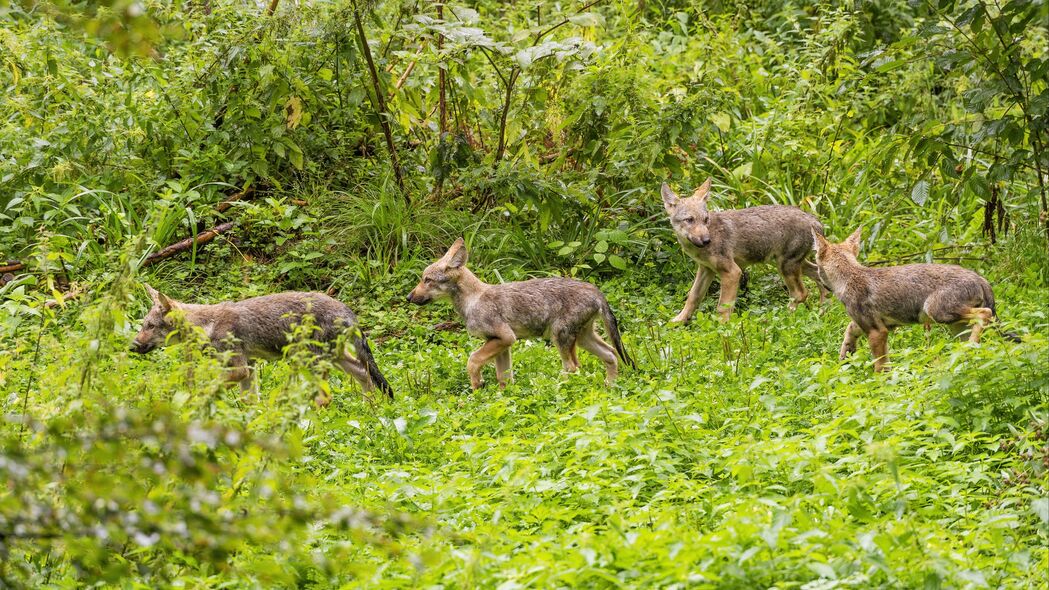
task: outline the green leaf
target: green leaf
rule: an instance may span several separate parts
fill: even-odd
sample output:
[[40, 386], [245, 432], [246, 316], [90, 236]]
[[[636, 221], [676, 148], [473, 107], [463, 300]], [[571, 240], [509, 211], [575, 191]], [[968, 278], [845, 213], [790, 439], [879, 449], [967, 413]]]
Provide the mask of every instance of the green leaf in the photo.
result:
[[577, 14], [569, 17], [569, 21], [574, 24], [583, 27], [596, 27], [604, 24], [604, 20], [601, 14], [591, 12], [587, 12], [585, 13]]
[[627, 264], [625, 260], [617, 255], [613, 254], [608, 256], [608, 261], [610, 265], [619, 270], [627, 271]]
[[1032, 511], [1040, 518], [1043, 524], [1049, 525], [1049, 498], [1043, 497], [1041, 498], [1037, 498], [1032, 501], [1031, 506]]
[[910, 197], [912, 201], [919, 206], [923, 206], [927, 202], [929, 191], [929, 183], [925, 180], [921, 180], [913, 186]]
[[732, 119], [728, 113], [722, 112], [709, 114], [708, 118], [722, 133], [726, 133], [730, 132]]

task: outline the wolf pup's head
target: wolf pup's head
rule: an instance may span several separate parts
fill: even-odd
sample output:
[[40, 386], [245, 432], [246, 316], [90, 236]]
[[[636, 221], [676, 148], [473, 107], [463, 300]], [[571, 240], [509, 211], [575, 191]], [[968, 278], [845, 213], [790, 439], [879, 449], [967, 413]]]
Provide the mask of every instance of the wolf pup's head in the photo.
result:
[[858, 263], [857, 259], [860, 249], [862, 237], [862, 227], [855, 230], [847, 239], [840, 243], [831, 243], [823, 236], [813, 230], [814, 249], [816, 254], [815, 259], [820, 279], [830, 289], [836, 291], [845, 285], [848, 280], [847, 272], [850, 267]]
[[167, 319], [169, 312], [178, 307], [178, 303], [144, 283], [145, 289], [152, 299], [153, 303], [143, 320], [141, 329], [135, 337], [130, 349], [132, 352], [144, 354], [165, 345], [168, 335], [175, 330], [175, 325]]
[[710, 229], [708, 225], [710, 217], [707, 207], [707, 201], [710, 191], [712, 181], [709, 177], [689, 198], [679, 198], [666, 183], [662, 184], [661, 191], [662, 199], [670, 220], [673, 231], [680, 241], [699, 248], [704, 248], [710, 244], [711, 240]]
[[468, 254], [464, 240], [460, 236], [444, 256], [426, 268], [419, 283], [407, 297], [408, 302], [422, 305], [443, 297], [449, 297], [455, 291], [460, 277], [465, 270]]

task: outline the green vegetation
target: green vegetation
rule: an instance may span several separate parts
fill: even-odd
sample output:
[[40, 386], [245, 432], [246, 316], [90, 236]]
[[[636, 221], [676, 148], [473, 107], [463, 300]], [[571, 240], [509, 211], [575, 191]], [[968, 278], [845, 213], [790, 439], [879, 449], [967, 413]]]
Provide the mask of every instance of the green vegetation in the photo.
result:
[[[0, 384], [0, 587], [268, 587], [306, 586], [410, 587], [1042, 588], [1049, 577], [1049, 208], [1046, 204], [1049, 157], [1049, 6], [1043, 2], [838, 3], [834, 2], [468, 2], [140, 3], [123, 0], [93, 4], [0, 2], [0, 259]], [[847, 319], [837, 301], [789, 312], [783, 286], [771, 267], [755, 267], [731, 323], [716, 323], [712, 294], [691, 326], [669, 327], [695, 272], [668, 230], [657, 189], [664, 179], [685, 191], [713, 176], [716, 208], [783, 202], [811, 210], [837, 239], [864, 225], [866, 262], [951, 261], [979, 270], [993, 283], [1004, 330], [1017, 331], [1024, 342], [1010, 344], [991, 329], [980, 346], [954, 341], [941, 329], [902, 328], [891, 338], [892, 374], [872, 375], [869, 349], [842, 363], [836, 354]], [[640, 364], [607, 389], [597, 360], [583, 354], [580, 374], [562, 376], [556, 351], [538, 342], [517, 345], [514, 385], [470, 392], [464, 361], [474, 347], [447, 303], [418, 308], [403, 302], [423, 268], [460, 234], [471, 243], [471, 267], [491, 283], [545, 275], [578, 276], [602, 286], [621, 322], [627, 347]], [[358, 312], [397, 400], [367, 400], [345, 374], [321, 380], [295, 343], [283, 360], [261, 364], [259, 401], [224, 387], [219, 362], [194, 341], [138, 357], [127, 348], [147, 305], [142, 280], [186, 301], [213, 302], [293, 289], [329, 290]], [[235, 225], [209, 243], [156, 262], [146, 255], [228, 220]], [[312, 405], [318, 389], [331, 386], [335, 401], [323, 410]]]

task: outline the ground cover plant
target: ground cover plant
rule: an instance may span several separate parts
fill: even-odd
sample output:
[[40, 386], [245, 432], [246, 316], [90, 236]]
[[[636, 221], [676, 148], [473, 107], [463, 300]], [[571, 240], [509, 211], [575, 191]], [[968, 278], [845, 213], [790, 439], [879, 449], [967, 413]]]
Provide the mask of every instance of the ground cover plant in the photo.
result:
[[[206, 2], [117, 2], [0, 3], [0, 446], [0, 587], [383, 587], [1042, 588], [1049, 582], [1049, 228], [1045, 3], [629, 2]], [[841, 362], [837, 353], [848, 318], [837, 301], [790, 310], [782, 281], [771, 266], [751, 267], [731, 321], [719, 323], [712, 293], [688, 326], [671, 326], [696, 271], [671, 234], [658, 189], [664, 180], [687, 194], [712, 176], [711, 209], [787, 203], [817, 215], [837, 241], [864, 226], [861, 260], [872, 266], [923, 261], [958, 263], [981, 272], [994, 286], [1000, 320], [977, 345], [956, 341], [941, 326], [900, 328], [891, 338], [892, 372], [875, 375], [869, 347]], [[562, 375], [557, 350], [538, 341], [514, 345], [514, 384], [471, 391], [465, 359], [476, 346], [447, 302], [419, 308], [404, 301], [425, 267], [460, 236], [467, 238], [473, 270], [487, 282], [569, 275], [599, 284], [617, 313], [627, 349], [638, 364], [607, 388], [599, 361], [584, 354], [579, 374]], [[354, 308], [396, 397], [365, 396], [352, 379], [311, 358], [309, 326], [294, 330], [283, 358], [259, 365], [257, 400], [223, 384], [222, 360], [204, 348], [204, 335], [182, 326], [177, 344], [141, 357], [128, 349], [149, 304], [143, 281], [180, 300], [211, 303], [288, 290], [324, 290]]]

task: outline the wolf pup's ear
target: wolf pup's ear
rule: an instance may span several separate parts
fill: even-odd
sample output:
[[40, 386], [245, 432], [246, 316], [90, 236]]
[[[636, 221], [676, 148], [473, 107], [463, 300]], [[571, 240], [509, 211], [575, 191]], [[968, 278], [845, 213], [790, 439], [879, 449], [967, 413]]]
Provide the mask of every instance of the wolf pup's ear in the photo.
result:
[[158, 302], [164, 311], [165, 313], [172, 310], [173, 308], [177, 307], [177, 303], [175, 301], [164, 294], [158, 292]]
[[177, 306], [176, 302], [167, 296], [153, 288], [150, 285], [143, 283], [143, 285], [150, 296], [155, 305], [159, 305], [165, 313]]
[[461, 236], [452, 245], [444, 257], [449, 268], [459, 268], [465, 265], [468, 257], [468, 252], [464, 240]]
[[862, 226], [854, 231], [845, 241], [844, 243], [852, 252], [855, 256], [859, 254], [862, 238]]
[[705, 181], [700, 187], [696, 189], [691, 198], [699, 199], [704, 201], [708, 198], [709, 194], [712, 184], [712, 178], [708, 177]]
[[678, 200], [678, 196], [673, 191], [668, 184], [664, 182], [661, 187], [661, 195], [665, 207], [668, 212], [672, 211], [677, 204]]

